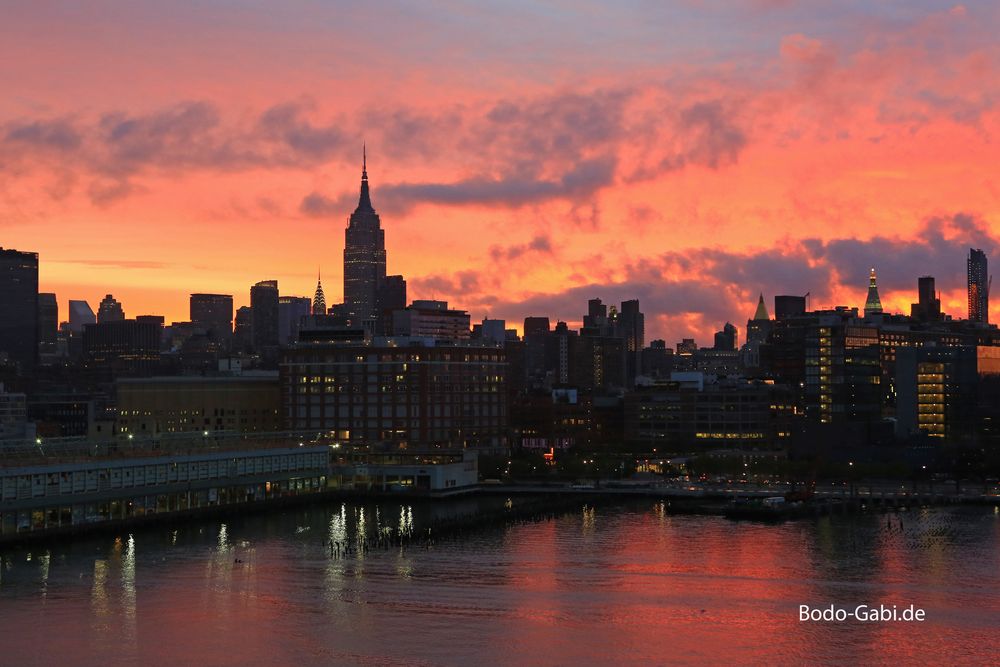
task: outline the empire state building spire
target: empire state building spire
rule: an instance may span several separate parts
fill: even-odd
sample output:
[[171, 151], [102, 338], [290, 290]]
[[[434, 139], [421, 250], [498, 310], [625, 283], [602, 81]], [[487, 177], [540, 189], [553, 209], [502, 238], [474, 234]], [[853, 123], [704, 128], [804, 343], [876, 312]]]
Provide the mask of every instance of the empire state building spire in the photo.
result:
[[371, 202], [366, 165], [366, 145], [363, 143], [363, 156], [362, 175], [359, 202], [356, 212], [369, 213], [375, 213]]
[[865, 316], [882, 313], [883, 311], [877, 287], [876, 271], [873, 266], [870, 272], [870, 283], [866, 302], [864, 308]]
[[351, 215], [345, 233], [344, 262], [344, 314], [358, 322], [368, 322], [378, 315], [378, 292], [386, 277], [386, 256], [384, 236], [379, 217], [371, 203], [367, 170], [366, 145], [363, 152], [361, 188], [358, 206]]

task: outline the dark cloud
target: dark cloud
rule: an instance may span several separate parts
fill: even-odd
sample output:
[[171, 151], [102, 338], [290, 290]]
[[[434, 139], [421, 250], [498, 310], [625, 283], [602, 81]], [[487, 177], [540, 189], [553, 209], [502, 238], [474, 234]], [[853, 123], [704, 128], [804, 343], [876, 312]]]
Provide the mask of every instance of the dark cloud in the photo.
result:
[[332, 199], [314, 191], [304, 197], [301, 202], [299, 208], [300, 213], [309, 217], [340, 217], [346, 215], [350, 211], [349, 207], [350, 203], [346, 201], [344, 197], [336, 199]]
[[616, 161], [613, 156], [603, 156], [581, 162], [556, 178], [549, 180], [517, 176], [497, 179], [481, 178], [472, 178], [451, 183], [400, 183], [383, 185], [377, 190], [378, 197], [390, 210], [398, 212], [422, 203], [457, 205], [486, 205], [516, 207], [553, 199], [570, 199], [588, 197], [601, 188], [613, 183]]
[[64, 119], [13, 122], [4, 128], [4, 142], [11, 144], [19, 144], [36, 148], [67, 152], [76, 150], [82, 142], [81, 136], [70, 120]]
[[504, 246], [495, 245], [491, 247], [490, 254], [495, 261], [512, 261], [532, 253], [546, 255], [550, 255], [554, 252], [552, 242], [549, 236], [544, 234], [538, 234], [527, 243]]
[[315, 125], [306, 118], [307, 106], [301, 103], [288, 103], [272, 107], [262, 114], [258, 125], [263, 136], [290, 148], [295, 156], [316, 161], [329, 159], [336, 153], [349, 145], [355, 149], [357, 141], [354, 134], [349, 135], [336, 125]]
[[[862, 293], [867, 287], [868, 269], [877, 266], [883, 301], [901, 292], [916, 297], [916, 278], [927, 273], [936, 276], [939, 290], [952, 291], [965, 289], [965, 260], [969, 247], [982, 248], [990, 256], [1000, 256], [1000, 242], [986, 221], [975, 216], [961, 213], [927, 219], [913, 240], [878, 236], [868, 241], [850, 239], [790, 241], [787, 247], [735, 252], [716, 247], [697, 248], [634, 260], [615, 275], [622, 276], [605, 284], [591, 283], [551, 293], [531, 293], [514, 298], [505, 295], [500, 284], [472, 272], [411, 280], [416, 292], [448, 299], [458, 307], [470, 309], [475, 318], [483, 308], [491, 315], [518, 324], [526, 315], [542, 315], [571, 322], [580, 322], [589, 298], [600, 298], [610, 305], [637, 297], [647, 318], [647, 339], [664, 336], [669, 340], [694, 335], [705, 344], [708, 335], [729, 321], [741, 328], [753, 312], [759, 292], [764, 294], [770, 310], [775, 294], [810, 294], [816, 307], [862, 304], [834, 304], [834, 296], [846, 287]], [[529, 252], [531, 243], [491, 249], [493, 260]], [[590, 279], [610, 260], [596, 255], [587, 262]], [[546, 248], [547, 237], [539, 237], [538, 245]]]
[[842, 283], [866, 286], [869, 269], [876, 267], [880, 286], [888, 290], [915, 290], [916, 280], [919, 275], [934, 275], [938, 289], [950, 290], [964, 287], [966, 279], [965, 257], [970, 247], [982, 248], [989, 256], [997, 256], [1000, 245], [1000, 241], [992, 235], [986, 222], [972, 215], [961, 213], [950, 216], [929, 218], [911, 240], [879, 236], [869, 240], [841, 239], [824, 242], [816, 239], [807, 239], [801, 243], [810, 257], [837, 272]]

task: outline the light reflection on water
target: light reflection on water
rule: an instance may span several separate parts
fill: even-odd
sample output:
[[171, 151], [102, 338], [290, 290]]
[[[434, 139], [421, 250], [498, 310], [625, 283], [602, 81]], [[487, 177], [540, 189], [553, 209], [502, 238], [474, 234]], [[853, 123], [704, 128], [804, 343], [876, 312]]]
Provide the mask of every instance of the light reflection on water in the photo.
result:
[[[0, 622], [4, 664], [457, 664], [593, 664], [709, 661], [731, 663], [985, 663], [993, 660], [1000, 622], [1000, 518], [992, 509], [966, 508], [828, 518], [777, 525], [730, 522], [720, 518], [672, 516], [664, 503], [638, 503], [621, 509], [586, 507], [557, 519], [469, 533], [425, 547], [379, 541], [376, 537], [420, 533], [436, 515], [468, 513], [474, 504], [464, 500], [454, 506], [394, 504], [362, 506], [343, 503], [175, 528], [153, 528], [113, 540], [92, 539], [51, 547], [9, 551], [0, 557]], [[916, 604], [927, 609], [928, 621], [920, 626], [798, 623], [796, 605]], [[369, 548], [343, 553], [367, 534]]]

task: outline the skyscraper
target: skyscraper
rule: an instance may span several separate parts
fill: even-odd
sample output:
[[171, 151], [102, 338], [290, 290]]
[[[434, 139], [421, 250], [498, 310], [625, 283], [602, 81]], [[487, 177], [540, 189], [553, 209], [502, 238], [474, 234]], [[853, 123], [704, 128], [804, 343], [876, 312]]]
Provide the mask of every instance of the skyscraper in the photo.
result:
[[968, 288], [968, 320], [976, 322], [989, 323], [989, 293], [990, 283], [988, 273], [988, 264], [986, 254], [980, 249], [970, 249], [969, 256], [967, 262]]
[[791, 317], [802, 315], [806, 312], [806, 296], [780, 295], [775, 295], [775, 320], [778, 321]]
[[87, 301], [83, 300], [69, 300], [69, 327], [72, 332], [81, 333], [85, 324], [96, 324], [96, 317], [94, 312]]
[[645, 346], [644, 337], [644, 315], [640, 310], [639, 301], [637, 299], [622, 302], [621, 309], [617, 323], [617, 333], [624, 339], [626, 359], [626, 381], [628, 386], [633, 386], [636, 375], [641, 372], [641, 359], [642, 351]]
[[198, 293], [190, 295], [190, 321], [204, 327], [210, 338], [227, 346], [231, 340], [233, 332], [233, 299], [232, 295]]
[[921, 276], [918, 280], [918, 303], [911, 304], [911, 317], [923, 321], [935, 321], [941, 319], [941, 311], [940, 300], [937, 296], [935, 286], [935, 279], [931, 276]]
[[38, 333], [41, 352], [50, 353], [55, 352], [59, 321], [58, 304], [56, 294], [52, 293], [38, 293]]
[[378, 314], [378, 300], [379, 290], [386, 276], [386, 255], [383, 231], [380, 226], [380, 220], [371, 203], [366, 167], [366, 153], [363, 153], [363, 166], [359, 202], [357, 207], [350, 217], [348, 226], [345, 231], [344, 270], [344, 315], [363, 321], [372, 321]]
[[39, 343], [38, 328], [38, 253], [22, 252], [0, 247], [0, 353], [4, 353], [24, 371], [32, 370], [37, 360]]
[[312, 304], [311, 311], [311, 315], [318, 315], [322, 316], [327, 314], [327, 309], [325, 297], [321, 282], [321, 275], [318, 275], [317, 285]]
[[122, 306], [111, 294], [107, 294], [101, 302], [97, 314], [97, 323], [105, 323], [115, 321], [121, 321], [125, 320], [125, 314]]
[[870, 271], [870, 282], [866, 302], [864, 308], [864, 313], [866, 317], [870, 315], [881, 314], [883, 311], [877, 287], [876, 271], [873, 266]]
[[761, 292], [755, 312], [752, 318], [748, 320], [746, 331], [747, 343], [760, 342], [765, 342], [769, 336], [772, 324], [764, 300]]
[[259, 282], [251, 287], [250, 294], [252, 317], [252, 342], [254, 349], [257, 353], [262, 353], [269, 348], [277, 348], [279, 340], [279, 293], [277, 280], [268, 280]]
[[279, 311], [279, 344], [285, 345], [298, 340], [303, 318], [308, 317], [311, 311], [312, 303], [308, 297], [280, 296], [278, 305]]

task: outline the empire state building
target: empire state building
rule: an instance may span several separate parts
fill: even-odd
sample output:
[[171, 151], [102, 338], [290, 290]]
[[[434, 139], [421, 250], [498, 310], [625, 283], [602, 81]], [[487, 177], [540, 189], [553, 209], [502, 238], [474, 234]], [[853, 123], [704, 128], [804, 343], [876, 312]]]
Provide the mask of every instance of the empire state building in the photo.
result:
[[359, 201], [355, 211], [351, 214], [345, 233], [344, 264], [344, 315], [363, 321], [371, 321], [379, 315], [379, 295], [386, 278], [386, 255], [383, 231], [380, 226], [380, 220], [371, 203], [366, 166], [366, 150], [363, 154], [363, 167]]

